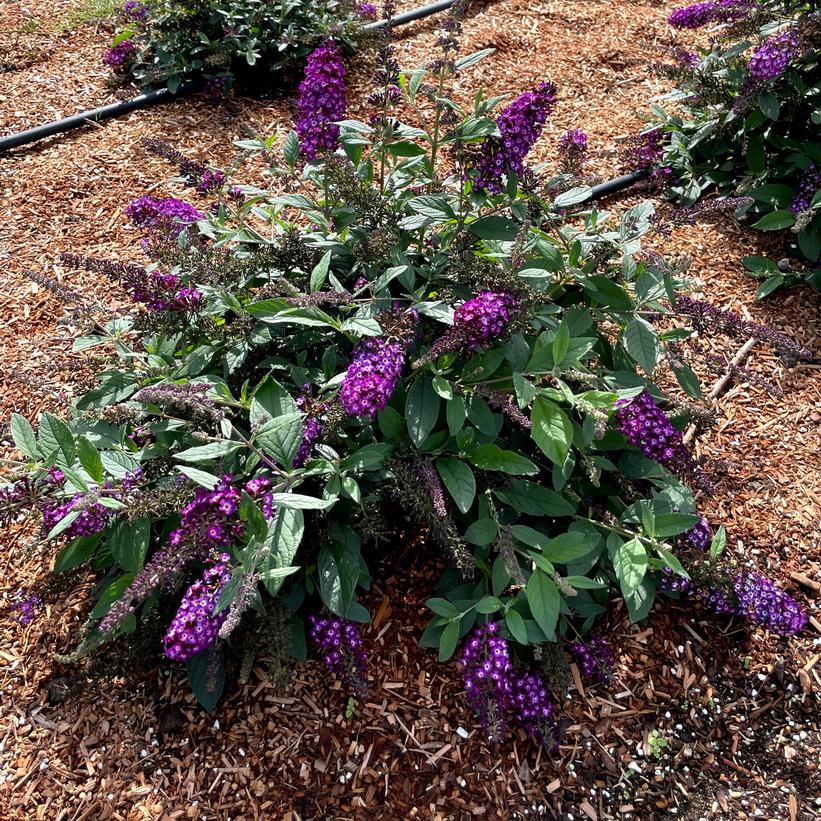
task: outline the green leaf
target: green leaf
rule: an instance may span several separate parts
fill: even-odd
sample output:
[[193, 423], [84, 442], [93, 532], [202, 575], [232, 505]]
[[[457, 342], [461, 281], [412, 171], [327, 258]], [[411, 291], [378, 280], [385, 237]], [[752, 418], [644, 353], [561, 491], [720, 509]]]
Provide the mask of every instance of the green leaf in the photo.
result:
[[302, 440], [303, 425], [301, 413], [297, 412], [287, 414], [273, 418], [260, 427], [254, 439], [254, 444], [267, 455], [271, 456], [280, 465], [290, 467]]
[[292, 493], [272, 493], [272, 503], [276, 506], [284, 508], [300, 510], [305, 509], [314, 509], [321, 510], [330, 507], [335, 501], [335, 499], [320, 499], [304, 495]]
[[89, 559], [92, 555], [102, 539], [102, 532], [91, 536], [83, 536], [73, 539], [58, 555], [55, 560], [54, 569], [54, 573], [61, 573], [74, 569]]
[[[283, 508], [277, 511], [277, 516], [268, 524], [268, 532], [264, 543], [269, 552], [263, 563], [263, 569], [267, 571], [290, 567], [301, 543], [304, 531], [304, 515], [301, 510], [287, 509]], [[284, 581], [284, 576], [273, 576], [265, 581], [266, 588], [271, 596], [276, 596]]]
[[566, 208], [578, 204], [583, 203], [590, 199], [593, 192], [590, 187], [585, 186], [583, 187], [574, 187], [562, 193], [555, 198], [553, 205], [557, 208]]
[[463, 396], [457, 395], [451, 400], [446, 403], [446, 415], [449, 432], [451, 436], [455, 436], [462, 428], [467, 415], [465, 402]]
[[628, 597], [633, 595], [639, 588], [646, 574], [648, 566], [648, 560], [645, 547], [639, 540], [634, 538], [623, 543], [617, 550], [613, 559], [613, 563], [623, 596]]
[[671, 513], [659, 513], [655, 515], [655, 523], [654, 528], [656, 537], [663, 539], [678, 535], [686, 532], [696, 525], [700, 519], [697, 515], [673, 512]]
[[504, 450], [493, 444], [482, 444], [470, 451], [468, 458], [475, 466], [483, 470], [503, 472], [512, 475], [531, 475], [539, 473], [538, 466], [525, 456], [509, 450]]
[[765, 215], [755, 223], [751, 227], [767, 231], [780, 230], [792, 226], [795, 222], [795, 215], [788, 210], [777, 210]]
[[464, 539], [468, 542], [480, 546], [491, 544], [496, 538], [498, 530], [498, 526], [495, 520], [487, 518], [477, 520], [470, 525], [465, 533]]
[[755, 294], [755, 299], [762, 299], [783, 285], [785, 281], [785, 277], [780, 274], [769, 277], [757, 287]]
[[441, 399], [433, 387], [431, 379], [427, 374], [413, 383], [408, 392], [406, 407], [406, 421], [409, 434], [414, 444], [419, 447], [425, 442], [435, 426], [438, 418]]
[[533, 439], [541, 450], [553, 462], [560, 466], [563, 465], [572, 441], [573, 431], [571, 421], [558, 405], [538, 395], [534, 403], [531, 418], [532, 427], [531, 434]]
[[243, 446], [240, 442], [225, 440], [220, 440], [203, 445], [190, 448], [174, 455], [177, 460], [190, 462], [213, 461], [229, 455], [235, 452]]
[[345, 470], [360, 471], [376, 471], [381, 469], [384, 465], [386, 460], [392, 451], [392, 447], [386, 443], [371, 443], [359, 449], [346, 458], [342, 462], [342, 468]]
[[84, 436], [80, 436], [77, 441], [77, 451], [80, 462], [82, 466], [93, 480], [99, 483], [102, 483], [104, 476], [103, 464], [99, 453], [96, 447]]
[[681, 387], [693, 398], [699, 399], [703, 396], [698, 378], [689, 366], [685, 364], [675, 365], [671, 363], [671, 367]]
[[527, 480], [515, 480], [504, 490], [494, 489], [495, 495], [502, 501], [520, 512], [528, 515], [558, 517], [573, 516], [577, 510], [569, 501], [559, 494], [549, 489]]
[[175, 468], [181, 473], [189, 478], [197, 484], [210, 490], [212, 490], [219, 484], [220, 478], [212, 474], [189, 466], [179, 465]]
[[505, 615], [505, 622], [513, 638], [519, 643], [525, 645], [529, 643], [525, 624], [523, 618], [516, 610], [508, 609]]
[[594, 531], [577, 531], [573, 530], [560, 535], [550, 540], [543, 549], [543, 555], [548, 561], [558, 564], [566, 564], [589, 554], [598, 547], [603, 545], [603, 539]]
[[554, 334], [552, 345], [553, 361], [554, 367], [559, 367], [563, 362], [568, 351], [570, 343], [570, 332], [567, 323], [562, 322], [556, 330]]
[[459, 609], [451, 602], [443, 598], [430, 598], [424, 604], [433, 612], [439, 616], [450, 619], [458, 618], [461, 614]]
[[657, 365], [659, 356], [659, 344], [657, 335], [654, 329], [647, 321], [640, 317], [635, 317], [624, 327], [623, 338], [626, 349], [633, 358], [645, 371], [650, 377], [653, 373]]
[[310, 276], [310, 291], [313, 293], [319, 291], [327, 279], [332, 253], [329, 249], [322, 257], [318, 264], [313, 269]]
[[451, 400], [454, 396], [453, 388], [447, 380], [440, 376], [434, 376], [432, 382], [433, 388], [440, 397], [446, 400]]
[[111, 607], [122, 595], [132, 582], [134, 577], [132, 573], [126, 573], [114, 581], [105, 589], [92, 610], [90, 614], [90, 618], [95, 619], [100, 619], [108, 612]]
[[758, 95], [758, 105], [765, 116], [774, 121], [778, 120], [780, 111], [780, 103], [778, 97], [774, 94], [769, 92], [765, 92]]
[[582, 287], [598, 302], [604, 306], [617, 311], [632, 311], [634, 307], [633, 301], [624, 289], [608, 278], [602, 275], [594, 275], [581, 281]]
[[726, 528], [722, 525], [713, 536], [710, 548], [710, 559], [713, 560], [717, 559], [724, 551], [726, 547]]
[[436, 466], [443, 483], [454, 500], [459, 511], [464, 514], [470, 510], [476, 494], [476, 481], [472, 470], [466, 463], [458, 459], [442, 456], [437, 459]]
[[73, 464], [76, 453], [74, 438], [68, 426], [60, 420], [47, 412], [42, 412], [40, 420], [39, 446], [42, 452], [49, 455], [56, 453], [57, 457], [56, 464], [62, 467], [69, 467]]
[[114, 558], [123, 569], [135, 574], [143, 569], [149, 545], [151, 529], [151, 521], [145, 517], [131, 521], [117, 521], [109, 529], [108, 533], [107, 544]]
[[500, 241], [514, 241], [522, 229], [522, 225], [510, 219], [496, 215], [491, 215], [476, 220], [467, 225], [468, 230], [480, 239]]
[[290, 131], [285, 140], [283, 147], [283, 154], [286, 162], [289, 167], [294, 168], [299, 160], [299, 140], [296, 131]]
[[410, 209], [419, 214], [439, 222], [451, 220], [456, 218], [456, 214], [450, 204], [443, 197], [429, 196], [424, 195], [412, 198], [407, 204]]
[[268, 421], [283, 415], [298, 412], [298, 408], [295, 402], [288, 392], [275, 380], [267, 375], [259, 384], [252, 397], [250, 416], [252, 427], [256, 428]]
[[476, 605], [476, 612], [483, 614], [488, 614], [499, 611], [505, 605], [495, 596], [484, 596]]
[[454, 653], [458, 644], [460, 636], [460, 624], [459, 619], [448, 623], [445, 627], [440, 637], [438, 658], [439, 662], [447, 661]]
[[646, 576], [632, 594], [624, 597], [631, 623], [639, 621], [647, 616], [652, 606], [655, 593], [655, 582], [651, 576]]
[[34, 459], [38, 458], [40, 454], [35, 434], [31, 425], [26, 418], [21, 415], [16, 413], [12, 413], [10, 423], [10, 429], [15, 445], [19, 451], [30, 458]]
[[225, 683], [225, 673], [222, 649], [218, 646], [212, 646], [187, 661], [186, 666], [188, 681], [195, 696], [200, 705], [209, 712], [213, 712], [223, 692]]
[[118, 372], [110, 372], [100, 375], [102, 380], [100, 385], [83, 396], [76, 404], [77, 410], [97, 409], [112, 404], [121, 402], [129, 398], [137, 390], [137, 386], [130, 375]]
[[528, 603], [534, 618], [538, 625], [549, 641], [555, 641], [555, 631], [559, 616], [560, 594], [555, 582], [540, 569], [536, 568], [531, 575], [526, 587]]

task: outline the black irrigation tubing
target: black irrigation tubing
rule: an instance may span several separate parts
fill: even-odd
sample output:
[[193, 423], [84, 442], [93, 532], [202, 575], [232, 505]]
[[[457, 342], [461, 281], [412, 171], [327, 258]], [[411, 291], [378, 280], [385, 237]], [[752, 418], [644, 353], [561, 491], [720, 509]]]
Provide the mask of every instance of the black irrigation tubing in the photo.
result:
[[[137, 109], [170, 101], [191, 93], [199, 89], [202, 85], [200, 81], [190, 81], [180, 85], [174, 93], [167, 88], [146, 92], [130, 99], [88, 110], [64, 119], [45, 124], [19, 133], [0, 138], [0, 153], [41, 139], [75, 129], [91, 122], [96, 122], [128, 113]], [[390, 22], [393, 27], [419, 20], [445, 10], [453, 5], [456, 0], [440, 0], [434, 3], [396, 15]], [[386, 21], [382, 20], [366, 25], [365, 30], [377, 30], [385, 26]]]
[[615, 178], [604, 182], [591, 188], [591, 192], [583, 202], [595, 201], [612, 195], [620, 192], [646, 178], [650, 175], [651, 169], [645, 168]]

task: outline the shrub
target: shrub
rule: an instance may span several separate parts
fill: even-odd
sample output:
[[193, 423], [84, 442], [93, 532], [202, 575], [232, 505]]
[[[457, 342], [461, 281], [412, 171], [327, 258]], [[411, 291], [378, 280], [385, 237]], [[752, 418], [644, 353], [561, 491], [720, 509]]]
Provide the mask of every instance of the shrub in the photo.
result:
[[[21, 415], [10, 426], [30, 468], [3, 492], [7, 515], [29, 505], [42, 512], [47, 539], [67, 542], [56, 559], [57, 572], [82, 567], [100, 577], [97, 600], [76, 659], [112, 639], [135, 641], [149, 614], [166, 611], [165, 656], [184, 663], [198, 698], [212, 708], [223, 686], [225, 666], [276, 623], [275, 643], [304, 653], [304, 616], [329, 667], [354, 693], [363, 694], [366, 657], [356, 624], [370, 618], [358, 595], [369, 586], [366, 546], [388, 532], [397, 505], [427, 530], [431, 560], [448, 559], [422, 642], [446, 661], [469, 633], [462, 656], [468, 699], [493, 739], [500, 737], [508, 711], [548, 749], [556, 742], [555, 710], [540, 670], [567, 640], [586, 674], [605, 679], [614, 657], [604, 637], [582, 640], [618, 590], [634, 620], [647, 616], [657, 590], [708, 591], [727, 610], [765, 618], [753, 604], [769, 597], [787, 616], [766, 618], [781, 633], [800, 629], [800, 607], [776, 588], [741, 598], [718, 564], [724, 540], [698, 515], [691, 485], [710, 492], [712, 484], [661, 407], [682, 411], [651, 380], [671, 369], [688, 393], [699, 396], [698, 383], [673, 344], [689, 334], [671, 323], [670, 305], [685, 282], [658, 257], [640, 249], [654, 209], [642, 202], [616, 220], [596, 209], [572, 213], [589, 191], [523, 165], [555, 100], [555, 87], [545, 82], [492, 115], [502, 98], [477, 95], [468, 111], [451, 99], [448, 80], [488, 53], [456, 59], [458, 18], [447, 21], [440, 59], [419, 71], [398, 73], [388, 43], [380, 51], [378, 109], [368, 122], [338, 122], [338, 148], [290, 133], [279, 162], [268, 140], [239, 142], [245, 154], [266, 160], [280, 197], [248, 185], [240, 187], [154, 141], [149, 146], [180, 164], [184, 182], [217, 200], [207, 214], [179, 201], [139, 199], [129, 212], [146, 233], [149, 269], [69, 256], [66, 261], [110, 275], [144, 306], [126, 316], [96, 320], [103, 329], [77, 340], [74, 348], [106, 350], [111, 362], [66, 421], [42, 413], [38, 435]], [[328, 134], [321, 97], [306, 78], [301, 97], [317, 104], [316, 128]], [[399, 100], [420, 116], [412, 126], [391, 113]], [[691, 556], [689, 576], [677, 555]], [[203, 189], [203, 174], [220, 185]]]
[[[767, 231], [791, 230], [787, 235], [789, 252], [810, 262], [803, 274], [816, 287], [821, 283], [821, 144], [819, 137], [821, 126], [821, 17], [815, 4], [784, 1], [727, 0], [723, 2], [703, 2], [672, 12], [669, 23], [677, 29], [696, 29], [711, 23], [722, 26], [706, 48], [678, 53], [676, 66], [667, 66], [678, 85], [666, 98], [674, 105], [669, 113], [656, 106], [653, 111], [671, 137], [666, 156], [680, 182], [671, 189], [683, 203], [690, 204], [709, 191], [752, 198], [736, 211], [752, 220], [752, 227]], [[783, 284], [796, 282], [802, 274], [790, 274], [788, 267], [760, 257], [748, 257], [744, 262], [751, 274], [764, 278], [757, 292], [761, 298]]]
[[352, 49], [362, 33], [362, 22], [370, 18], [373, 10], [368, 4], [356, 4], [348, 0], [281, 0], [277, 2], [262, 0], [148, 0], [141, 2], [130, 0], [123, 7], [120, 27], [103, 60], [119, 75], [130, 77], [142, 85], [166, 84], [174, 92], [183, 80], [201, 76], [211, 78], [207, 89], [218, 94], [235, 81], [258, 88], [269, 87], [272, 72], [291, 67], [303, 60], [320, 41], [332, 36]]

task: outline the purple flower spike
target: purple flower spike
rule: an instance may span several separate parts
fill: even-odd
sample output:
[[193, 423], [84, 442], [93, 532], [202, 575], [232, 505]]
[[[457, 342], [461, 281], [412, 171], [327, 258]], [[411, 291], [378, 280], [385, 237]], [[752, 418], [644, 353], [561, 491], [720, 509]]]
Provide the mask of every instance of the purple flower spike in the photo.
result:
[[366, 2], [358, 3], [357, 10], [358, 16], [364, 19], [376, 19], [378, 16], [378, 10], [375, 4]]
[[684, 535], [687, 542], [695, 547], [705, 551], [710, 547], [713, 535], [711, 527], [708, 520], [702, 514], [697, 514], [700, 520]]
[[453, 330], [464, 336], [466, 349], [473, 350], [481, 344], [501, 334], [510, 322], [512, 313], [516, 306], [516, 300], [511, 294], [486, 291], [465, 302], [455, 310]]
[[673, 426], [662, 411], [655, 403], [646, 390], [631, 400], [617, 400], [616, 405], [616, 416], [620, 429], [630, 444], [638, 447], [647, 458], [652, 459], [669, 468], [690, 476], [695, 483], [707, 492], [712, 492], [713, 484], [699, 467], [683, 442], [683, 434]]
[[223, 553], [211, 559], [201, 579], [189, 586], [182, 600], [179, 608], [163, 639], [165, 656], [170, 659], [185, 662], [212, 646], [216, 640], [219, 630], [228, 613], [227, 609], [214, 616], [214, 611], [223, 589], [232, 577], [228, 564], [230, 558], [228, 554]]
[[71, 539], [81, 536], [89, 536], [97, 534], [105, 528], [111, 516], [112, 510], [97, 502], [89, 506], [82, 507], [85, 494], [79, 492], [70, 499], [43, 508], [43, 530], [46, 534], [54, 527], [69, 513], [77, 509], [83, 508], [78, 516], [73, 521], [64, 532], [64, 535]]
[[812, 163], [804, 172], [797, 190], [789, 208], [792, 213], [796, 215], [809, 210], [813, 198], [815, 194], [821, 187], [821, 168]]
[[345, 70], [339, 46], [333, 42], [327, 42], [313, 51], [307, 60], [304, 77], [299, 89], [300, 94], [295, 122], [301, 152], [307, 160], [313, 161], [322, 150], [334, 151], [337, 146], [340, 127], [333, 122], [344, 119], [346, 111], [345, 84]]
[[674, 10], [667, 20], [672, 27], [680, 29], [697, 29], [712, 23], [738, 21], [755, 9], [755, 0], [709, 0], [705, 2], [699, 2], [692, 5]]
[[111, 48], [107, 49], [103, 57], [103, 62], [108, 66], [116, 71], [123, 70], [135, 57], [137, 50], [136, 45], [131, 38], [123, 41]]
[[19, 613], [16, 620], [21, 625], [26, 626], [32, 622], [36, 615], [36, 611], [42, 604], [42, 600], [39, 595], [35, 594], [24, 595], [23, 590], [18, 590], [10, 606], [10, 609]]
[[475, 186], [492, 194], [500, 193], [503, 189], [503, 181], [506, 174], [513, 173], [521, 176], [524, 170], [523, 161], [541, 134], [544, 123], [555, 105], [556, 86], [550, 82], [542, 82], [534, 91], [526, 92], [505, 108], [497, 119], [500, 137], [490, 136], [483, 142], [476, 169]]
[[772, 580], [757, 573], [739, 573], [734, 579], [733, 588], [738, 600], [737, 613], [755, 623], [763, 625], [779, 635], [790, 636], [799, 633], [807, 623], [808, 617], [799, 603], [776, 585]]
[[183, 230], [199, 220], [204, 219], [204, 215], [195, 208], [187, 203], [175, 198], [158, 199], [151, 196], [143, 196], [130, 203], [126, 210], [126, 214], [132, 221], [136, 227], [143, 228], [152, 231], [168, 232], [175, 236], [179, 236]]
[[482, 725], [490, 742], [497, 743], [501, 740], [505, 729], [504, 713], [511, 700], [512, 690], [509, 651], [506, 640], [498, 634], [498, 628], [494, 622], [485, 626], [475, 628], [466, 642], [461, 660], [464, 684], [468, 701], [474, 713]]
[[559, 146], [560, 162], [563, 170], [568, 173], [580, 174], [584, 163], [589, 155], [587, 134], [583, 131], [577, 129], [568, 131], [560, 137]]
[[123, 7], [123, 16], [127, 21], [137, 23], [143, 22], [147, 18], [149, 10], [147, 6], [136, 0], [127, 0]]
[[615, 658], [608, 641], [602, 636], [595, 636], [586, 643], [576, 642], [569, 648], [576, 658], [583, 675], [600, 683], [604, 683], [610, 680], [614, 672], [615, 664]]
[[750, 58], [748, 65], [751, 78], [756, 81], [765, 81], [774, 79], [782, 74], [792, 59], [800, 53], [802, 46], [801, 40], [796, 32], [790, 30], [768, 38], [763, 45], [756, 50]]
[[551, 701], [545, 682], [537, 675], [530, 672], [523, 672], [514, 676], [512, 682], [512, 700], [515, 717], [528, 734], [533, 738], [548, 752], [554, 752], [558, 745], [558, 729], [555, 717], [556, 705]]
[[399, 379], [405, 360], [405, 349], [402, 344], [378, 338], [368, 338], [355, 349], [340, 390], [339, 399], [346, 413], [352, 416], [368, 416], [372, 418], [387, 405]]
[[313, 615], [309, 617], [311, 627], [310, 632], [311, 639], [320, 647], [326, 665], [331, 672], [336, 675], [361, 698], [365, 698], [368, 692], [367, 675], [367, 656], [356, 623], [333, 617], [327, 618]]

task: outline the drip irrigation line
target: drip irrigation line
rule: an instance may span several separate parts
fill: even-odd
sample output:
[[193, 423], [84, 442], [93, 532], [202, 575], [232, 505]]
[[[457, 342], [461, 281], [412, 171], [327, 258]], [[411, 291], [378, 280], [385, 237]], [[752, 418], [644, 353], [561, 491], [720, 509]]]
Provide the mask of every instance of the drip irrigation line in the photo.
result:
[[[130, 99], [88, 110], [66, 118], [29, 129], [25, 131], [0, 138], [0, 153], [44, 138], [72, 130], [92, 122], [97, 122], [126, 114], [137, 109], [168, 102], [187, 95], [201, 88], [202, 81], [194, 80], [181, 84], [173, 94], [167, 87], [147, 92]], [[391, 20], [391, 27], [403, 25], [432, 15], [450, 8], [456, 0], [440, 0], [434, 3], [396, 15]], [[378, 30], [386, 25], [386, 21], [382, 20], [365, 25], [365, 30]]]
[[651, 169], [645, 168], [615, 178], [604, 182], [591, 188], [591, 192], [583, 202], [595, 201], [612, 195], [620, 192], [646, 178], [650, 175]]

